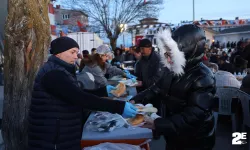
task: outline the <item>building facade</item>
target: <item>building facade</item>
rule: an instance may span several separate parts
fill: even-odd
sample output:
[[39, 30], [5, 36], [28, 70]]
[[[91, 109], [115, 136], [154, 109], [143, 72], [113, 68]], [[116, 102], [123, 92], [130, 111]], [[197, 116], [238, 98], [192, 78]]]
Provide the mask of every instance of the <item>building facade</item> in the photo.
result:
[[226, 29], [222, 31], [218, 34], [214, 35], [214, 37], [215, 41], [219, 41], [221, 43], [233, 42], [237, 42], [242, 39], [250, 39], [250, 25], [247, 26], [237, 27], [236, 28]]
[[139, 41], [143, 38], [146, 38], [152, 41], [153, 46], [157, 47], [157, 45], [156, 36], [155, 36], [158, 32], [161, 27], [163, 30], [170, 27], [171, 26], [167, 23], [158, 22], [158, 19], [156, 18], [146, 18], [141, 20], [140, 19], [140, 24], [130, 26], [128, 29], [132, 34], [133, 44], [134, 45], [138, 45]]
[[53, 5], [53, 0], [51, 0], [49, 4], [48, 9], [49, 14], [48, 14], [50, 22], [50, 25], [51, 29], [50, 27], [51, 31], [51, 40], [55, 40], [53, 39], [57, 38], [56, 33], [55, 17], [55, 13]]
[[187, 24], [194, 24], [200, 27], [205, 28], [206, 28], [219, 32], [224, 30], [227, 29], [239, 27], [246, 26], [250, 25], [250, 19], [239, 19], [239, 17], [237, 17], [233, 20], [226, 20], [221, 18], [217, 20], [203, 20], [202, 17], [200, 21], [183, 21], [177, 25], [177, 28], [182, 25]]
[[250, 37], [250, 19], [240, 19], [237, 17], [236, 16], [235, 20], [226, 20], [221, 18], [218, 20], [205, 20], [201, 19], [200, 21], [183, 21], [175, 27], [177, 28], [182, 25], [187, 24], [194, 24], [204, 29], [207, 41], [208, 46], [212, 46], [210, 45], [215, 41], [219, 41], [219, 42], [224, 44], [228, 42], [228, 41], [232, 42], [236, 42], [242, 39], [249, 39]]
[[220, 32], [218, 32], [208, 28], [203, 28], [205, 32], [206, 40], [208, 47], [211, 47], [212, 43], [215, 41], [214, 36]]
[[79, 26], [80, 24], [84, 26], [88, 26], [89, 25], [88, 20], [88, 15], [80, 11], [72, 10], [63, 9], [59, 6], [61, 5], [56, 5], [55, 10], [55, 24], [58, 25], [64, 25]]

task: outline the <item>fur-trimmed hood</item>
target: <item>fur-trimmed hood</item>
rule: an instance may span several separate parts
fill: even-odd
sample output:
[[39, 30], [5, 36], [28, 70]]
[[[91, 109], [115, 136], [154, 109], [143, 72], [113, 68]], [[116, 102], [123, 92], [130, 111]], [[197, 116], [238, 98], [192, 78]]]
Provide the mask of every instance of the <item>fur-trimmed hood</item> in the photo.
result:
[[[164, 65], [164, 67], [166, 67], [176, 75], [180, 75], [184, 74], [184, 69], [186, 62], [185, 56], [183, 52], [180, 51], [177, 44], [172, 38], [170, 29], [169, 29], [162, 31], [161, 29], [157, 35], [157, 41], [160, 52], [161, 60]], [[165, 58], [165, 54], [167, 51], [170, 55], [171, 59], [173, 63], [171, 64], [168, 62], [166, 56]]]

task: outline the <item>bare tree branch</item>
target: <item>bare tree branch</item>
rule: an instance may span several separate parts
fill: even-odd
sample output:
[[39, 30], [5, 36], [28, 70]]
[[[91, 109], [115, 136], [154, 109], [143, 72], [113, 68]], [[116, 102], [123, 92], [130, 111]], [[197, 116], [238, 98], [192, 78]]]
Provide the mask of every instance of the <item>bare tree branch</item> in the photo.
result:
[[73, 9], [82, 11], [87, 14], [88, 14], [90, 18], [94, 23], [95, 26], [99, 26], [101, 28], [106, 32], [107, 38], [111, 39], [110, 40], [110, 43], [113, 49], [116, 47], [116, 43], [115, 43], [121, 32], [121, 28], [120, 25], [123, 24], [128, 24], [133, 23], [141, 19], [148, 17], [155, 17], [159, 14], [158, 13], [161, 8], [163, 1], [164, 0], [149, 0], [145, 4], [144, 0], [63, 0], [63, 2], [67, 7], [71, 7]]

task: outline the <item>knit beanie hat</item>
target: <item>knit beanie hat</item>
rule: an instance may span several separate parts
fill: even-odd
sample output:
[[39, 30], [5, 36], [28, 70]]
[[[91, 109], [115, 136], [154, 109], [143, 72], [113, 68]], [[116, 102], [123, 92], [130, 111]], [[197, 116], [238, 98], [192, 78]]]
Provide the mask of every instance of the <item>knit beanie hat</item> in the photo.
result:
[[148, 39], [142, 39], [139, 44], [139, 47], [152, 47], [152, 42]]
[[79, 50], [79, 46], [78, 44], [74, 39], [67, 37], [60, 37], [56, 39], [51, 42], [51, 46], [50, 53], [54, 55], [61, 53], [68, 50], [72, 48], [78, 48]]

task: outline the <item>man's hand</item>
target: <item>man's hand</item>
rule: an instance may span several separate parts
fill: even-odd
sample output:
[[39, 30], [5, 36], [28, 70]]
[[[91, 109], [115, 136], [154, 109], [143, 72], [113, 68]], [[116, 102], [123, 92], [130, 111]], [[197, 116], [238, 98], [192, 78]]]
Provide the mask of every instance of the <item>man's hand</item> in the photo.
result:
[[148, 116], [144, 116], [144, 119], [145, 123], [142, 127], [141, 125], [142, 128], [146, 128], [154, 130], [155, 129], [154, 120]]
[[128, 101], [133, 104], [135, 104], [135, 101], [133, 100]]

